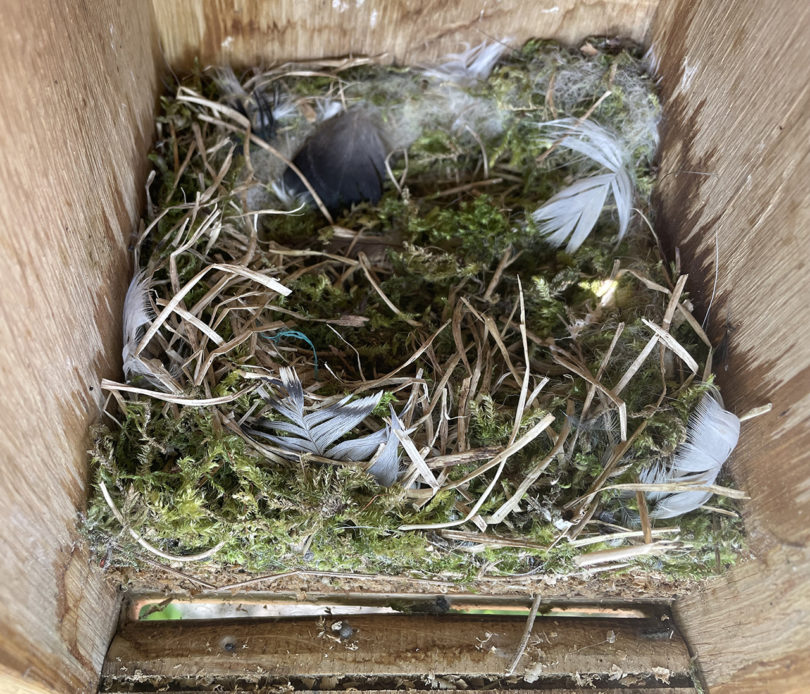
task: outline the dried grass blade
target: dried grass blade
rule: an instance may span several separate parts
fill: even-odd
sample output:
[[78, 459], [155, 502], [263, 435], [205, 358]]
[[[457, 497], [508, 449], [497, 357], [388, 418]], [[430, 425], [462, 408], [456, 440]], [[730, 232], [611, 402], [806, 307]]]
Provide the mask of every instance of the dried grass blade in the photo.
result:
[[[506, 450], [487, 464], [465, 479], [471, 479], [494, 466], [499, 465], [492, 480], [471, 510], [467, 516], [459, 520], [436, 524], [417, 524], [400, 526], [399, 530], [436, 529], [440, 529], [458, 526], [472, 519], [478, 512], [492, 491], [502, 472], [506, 462], [511, 455], [525, 446], [554, 421], [553, 415], [547, 415], [544, 419], [537, 423], [533, 428]], [[445, 489], [458, 487], [460, 482], [453, 485], [443, 487]]]
[[505, 448], [498, 446], [489, 446], [446, 455], [436, 456], [425, 460], [431, 468], [445, 468], [467, 463], [474, 462], [490, 458], [502, 452]]
[[[586, 546], [606, 542], [612, 542], [625, 539], [640, 539], [644, 537], [644, 530], [637, 531], [625, 531], [605, 534], [573, 540], [569, 540], [567, 544], [574, 547]], [[665, 528], [656, 528], [651, 530], [652, 537], [659, 537], [665, 535], [680, 533], [680, 527], [667, 527]]]
[[[451, 322], [448, 320], [434, 332], [416, 352], [398, 367], [382, 377], [369, 381], [364, 382], [355, 389], [355, 394], [378, 387], [391, 381], [394, 376], [421, 357], [424, 352], [428, 350], [432, 343], [436, 338]], [[410, 384], [413, 380], [405, 378], [403, 382]]]
[[102, 389], [110, 391], [120, 391], [143, 395], [159, 400], [173, 403], [178, 405], [196, 407], [205, 407], [224, 404], [233, 401], [255, 389], [257, 385], [251, 385], [236, 392], [229, 395], [212, 398], [189, 398], [151, 390], [136, 387], [123, 384], [107, 379], [103, 379], [101, 383]]
[[[181, 317], [184, 321], [190, 324], [196, 328], [218, 346], [223, 344], [224, 340], [219, 334], [200, 319], [195, 316], [190, 312], [179, 306], [174, 308], [174, 313]], [[159, 299], [155, 302], [157, 306], [165, 307], [167, 303], [164, 299]]]
[[563, 423], [562, 427], [550, 452], [534, 466], [524, 478], [512, 496], [494, 513], [488, 519], [488, 523], [495, 525], [502, 522], [508, 514], [516, 508], [525, 494], [536, 481], [548, 465], [561, 450], [570, 431], [570, 417], [573, 412], [573, 401], [568, 401], [568, 414]]
[[697, 373], [698, 369], [698, 364], [685, 348], [668, 332], [659, 326], [642, 317], [642, 322], [654, 332], [662, 344], [664, 345], [677, 355], [693, 373]]
[[623, 376], [611, 391], [617, 395], [624, 389], [653, 350], [658, 343], [659, 339], [655, 334], [648, 342], [638, 356], [628, 368]]
[[[626, 483], [602, 486], [598, 491], [617, 490], [623, 491], [660, 492], [708, 492], [729, 498], [745, 500], [751, 499], [744, 491], [713, 484], [706, 484], [699, 482], [671, 482], [669, 483], [648, 484], [640, 483]], [[576, 501], [588, 499], [594, 496], [597, 492], [579, 497]]]
[[541, 600], [541, 593], [537, 593], [534, 598], [530, 612], [527, 618], [526, 625], [520, 643], [513, 659], [505, 672], [506, 676], [511, 676], [516, 669], [527, 647], [539, 608]]
[[474, 471], [464, 477], [445, 486], [445, 489], [453, 489], [461, 486], [491, 469], [523, 448], [530, 443], [556, 420], [553, 414], [548, 414], [528, 431], [511, 445], [506, 447], [498, 454], [489, 461]]
[[606, 395], [610, 401], [616, 405], [619, 414], [620, 432], [621, 441], [627, 440], [627, 419], [626, 404], [618, 396], [618, 389], [610, 389], [592, 376], [587, 370], [576, 365], [561, 356], [557, 351], [552, 351], [552, 357], [557, 363], [575, 373]]
[[477, 543], [493, 547], [510, 547], [532, 549], [544, 551], [548, 549], [548, 545], [521, 539], [509, 538], [496, 535], [472, 532], [452, 530], [444, 530], [439, 534], [446, 539], [464, 542], [470, 542]]
[[515, 419], [512, 431], [510, 436], [509, 443], [512, 444], [518, 435], [523, 416], [528, 393], [529, 384], [531, 376], [530, 369], [530, 360], [526, 330], [526, 321], [524, 299], [520, 278], [518, 276], [517, 281], [518, 281], [520, 312], [520, 329], [521, 339], [524, 355], [524, 372], [517, 406], [515, 414]]
[[644, 542], [648, 544], [652, 542], [652, 531], [649, 514], [649, 510], [646, 501], [646, 495], [641, 491], [636, 491], [635, 494], [641, 523]]
[[161, 326], [184, 298], [209, 271], [216, 270], [244, 277], [260, 284], [287, 297], [292, 291], [276, 280], [241, 266], [217, 263], [208, 266], [200, 271], [177, 293], [170, 300], [145, 333], [138, 346], [135, 353], [137, 356], [143, 350]]
[[424, 458], [414, 444], [406, 432], [394, 426], [393, 430], [411, 461], [413, 462], [422, 477], [429, 486], [435, 490], [439, 489], [439, 484], [435, 476], [428, 466]]
[[668, 541], [661, 541], [650, 544], [645, 544], [628, 547], [605, 550], [584, 554], [573, 558], [576, 565], [580, 567], [586, 567], [602, 563], [624, 561], [635, 557], [666, 553], [666, 552], [678, 548], [681, 544]]
[[140, 534], [130, 527], [117, 507], [114, 503], [104, 482], [99, 480], [99, 487], [105, 500], [112, 512], [123, 528], [126, 528], [135, 541], [148, 551], [168, 561], [185, 562], [202, 561], [211, 557], [225, 545], [225, 540], [219, 543], [210, 549], [200, 553], [192, 555], [170, 555], [158, 549], [146, 541]]
[[513, 364], [507, 348], [505, 344], [495, 321], [490, 315], [483, 316], [485, 326], [487, 330], [492, 336], [510, 372], [515, 380], [516, 384], [520, 387], [523, 380]]

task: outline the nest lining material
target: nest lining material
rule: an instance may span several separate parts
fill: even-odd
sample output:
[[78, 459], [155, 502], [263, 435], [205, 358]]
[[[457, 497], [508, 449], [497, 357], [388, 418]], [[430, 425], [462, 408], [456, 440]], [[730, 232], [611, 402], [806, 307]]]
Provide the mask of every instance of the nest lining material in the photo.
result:
[[[280, 67], [242, 80], [198, 71], [163, 100], [146, 217], [134, 245], [139, 272], [131, 286], [125, 325], [125, 383], [104, 382], [111, 395], [105, 423], [95, 431], [96, 493], [89, 503], [86, 528], [94, 544], [114, 549], [112, 563], [133, 564], [145, 551], [171, 561], [204, 561], [259, 571], [314, 570], [451, 578], [575, 572], [589, 566], [694, 577], [723, 570], [741, 550], [741, 525], [732, 501], [744, 495], [703, 478], [655, 476], [683, 447], [691, 417], [712, 386], [711, 345], [691, 311], [683, 276], [661, 258], [646, 216], [659, 105], [637, 54], [601, 40], [596, 57], [537, 41], [503, 55], [493, 69], [491, 54], [426, 70], [384, 67], [362, 60]], [[312, 195], [296, 198], [282, 185], [288, 165], [319, 124], [358, 107], [374, 114], [390, 150], [381, 200], [340, 210]], [[716, 505], [657, 527], [645, 499], [720, 493]], [[580, 191], [598, 206], [589, 229], [568, 203]], [[312, 446], [308, 421], [336, 428], [328, 448]], [[615, 137], [595, 156], [590, 153], [589, 127]], [[257, 120], [255, 104], [272, 101], [273, 124]], [[386, 454], [389, 478], [374, 470]]]

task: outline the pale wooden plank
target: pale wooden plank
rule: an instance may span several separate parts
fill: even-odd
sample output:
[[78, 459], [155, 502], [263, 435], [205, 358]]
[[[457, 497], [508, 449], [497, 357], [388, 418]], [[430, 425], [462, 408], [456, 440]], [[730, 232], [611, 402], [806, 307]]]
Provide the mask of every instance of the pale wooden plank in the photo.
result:
[[[636, 688], [629, 690], [621, 684], [607, 689], [602, 685], [597, 688], [591, 687], [584, 689], [580, 687], [574, 688], [560, 688], [542, 689], [543, 694], [575, 694], [585, 692], [591, 692], [595, 694], [612, 691], [632, 692], [632, 694], [696, 694], [697, 690], [692, 687]], [[481, 692], [504, 691], [490, 688], [443, 689], [420, 690], [434, 692], [439, 691], [443, 694], [469, 694], [473, 692]], [[401, 694], [403, 689], [364, 689], [362, 691], [369, 694]], [[537, 688], [509, 688], [507, 691], [511, 694], [536, 694]], [[255, 690], [229, 689], [229, 694], [255, 694]], [[172, 694], [199, 694], [201, 690], [172, 690]], [[319, 694], [325, 690], [316, 690], [296, 689], [297, 694]], [[105, 690], [105, 694], [129, 694], [130, 690], [124, 689]], [[406, 691], [421, 691], [410, 689]]]
[[153, 0], [161, 42], [168, 63], [176, 68], [187, 69], [196, 55], [203, 64], [231, 63], [250, 66], [288, 60], [340, 56], [348, 54], [375, 55], [385, 53], [389, 61], [407, 62], [437, 58], [449, 52], [460, 50], [464, 41], [476, 44], [486, 39], [513, 38], [518, 44], [533, 36], [574, 43], [589, 35], [621, 36], [644, 41], [659, 0], [605, 0], [583, 2], [576, 0], [539, 0], [529, 3], [518, 0], [483, 2], [476, 0], [438, 3], [427, 0], [389, 0], [373, 2], [358, 0], [339, 0], [319, 4], [316, 11], [311, 3], [288, 0], [276, 0], [264, 3], [233, 0]]
[[153, 111], [157, 82], [149, 5], [104, 0], [88, 3], [19, 0], [4, 3], [0, 50], [0, 251], [2, 267], [0, 274], [0, 459], [3, 469], [0, 489], [0, 661], [3, 667], [2, 691], [92, 692], [116, 618], [117, 595], [90, 561], [76, 533], [77, 512], [86, 498], [88, 426], [99, 414], [100, 377], [114, 375], [120, 368], [120, 311], [129, 272], [127, 250], [130, 232], [140, 213], [147, 152], [153, 133]]
[[810, 333], [805, 285], [810, 254], [810, 205], [807, 194], [810, 154], [810, 87], [806, 76], [810, 58], [810, 4], [802, 0], [773, 3], [721, 3], [678, 0], [661, 4], [653, 31], [653, 50], [659, 60], [665, 111], [659, 191], [658, 226], [670, 240], [677, 238], [690, 275], [690, 290], [704, 309], [709, 305], [716, 269], [718, 282], [710, 333], [717, 343], [730, 324], [729, 353], [716, 364], [727, 407], [740, 414], [767, 401], [774, 402], [771, 413], [743, 423], [739, 447], [731, 461], [737, 483], [752, 495], [744, 511], [756, 562], [738, 568], [677, 603], [677, 613], [713, 692], [806, 691], [810, 675], [810, 555], [807, 550], [810, 534]]
[[[341, 675], [394, 676], [415, 676], [427, 673], [462, 673], [468, 675], [501, 675], [512, 661], [524, 630], [526, 618], [457, 616], [452, 614], [439, 617], [416, 615], [360, 615], [338, 618], [256, 619], [129, 623], [120, 630], [112, 643], [102, 673], [106, 681], [131, 678], [136, 671], [140, 678], [160, 677], [175, 680], [204, 677], [317, 677]], [[649, 673], [654, 668], [664, 668], [675, 676], [685, 677], [691, 664], [685, 644], [676, 634], [662, 634], [660, 619], [560, 619], [540, 617], [536, 620], [529, 643], [516, 671], [517, 676], [533, 670], [545, 677], [580, 672], [608, 677], [618, 669], [625, 673]], [[351, 627], [349, 638], [339, 641], [332, 624]]]
[[810, 679], [810, 550], [783, 546], [756, 560], [736, 568], [726, 576], [711, 582], [700, 590], [684, 597], [676, 603], [676, 618], [700, 664], [712, 693], [735, 694], [752, 694], [768, 691], [777, 691], [784, 694], [807, 692]]

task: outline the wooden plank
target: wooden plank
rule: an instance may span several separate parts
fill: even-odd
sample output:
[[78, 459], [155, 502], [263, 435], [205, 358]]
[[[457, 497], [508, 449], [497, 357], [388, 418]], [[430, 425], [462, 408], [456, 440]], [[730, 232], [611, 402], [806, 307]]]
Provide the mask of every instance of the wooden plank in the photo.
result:
[[[584, 689], [580, 687], [542, 689], [543, 694], [580, 694], [584, 691], [599, 694], [606, 691], [629, 691], [633, 694], [697, 694], [697, 690], [692, 687], [640, 688], [634, 688], [630, 690], [622, 686], [612, 687], [608, 690], [601, 685], [598, 689], [591, 687]], [[444, 694], [469, 694], [473, 692], [484, 691], [488, 692], [499, 691], [490, 688], [484, 689], [473, 688], [459, 689], [432, 688], [421, 690], [434, 692], [440, 691]], [[369, 689], [363, 688], [362, 692], [370, 694], [400, 694], [404, 689]], [[511, 694], [536, 694], [537, 688], [515, 688], [511, 687], [507, 690]], [[326, 690], [320, 689], [316, 690], [296, 689], [284, 691], [294, 691], [298, 694], [315, 694]], [[227, 694], [255, 694], [255, 690], [237, 689], [230, 689]], [[186, 689], [182, 690], [172, 690], [172, 694], [199, 694], [200, 689], [193, 690]], [[105, 690], [105, 694], [130, 694], [131, 690], [124, 689]], [[406, 691], [421, 691], [410, 688]]]
[[28, 681], [20, 677], [18, 672], [4, 672], [0, 668], [0, 692], [7, 694], [50, 694], [53, 690], [42, 686], [34, 682]]
[[88, 3], [16, 1], [4, 3], [0, 50], [0, 229], [0, 384], [0, 459], [3, 473], [0, 489], [0, 664], [2, 691], [93, 692], [116, 617], [117, 593], [90, 562], [76, 531], [77, 514], [86, 499], [88, 426], [99, 414], [101, 376], [114, 376], [120, 369], [120, 312], [129, 272], [126, 246], [142, 205], [147, 150], [151, 143], [157, 82], [149, 5], [105, 0]]
[[806, 691], [810, 675], [810, 553], [810, 473], [810, 333], [805, 286], [810, 255], [810, 205], [807, 194], [810, 154], [810, 87], [806, 78], [810, 57], [810, 4], [803, 0], [767, 3], [678, 0], [661, 4], [653, 30], [653, 50], [659, 61], [665, 111], [658, 197], [658, 228], [664, 230], [670, 252], [677, 239], [690, 276], [689, 290], [705, 311], [710, 302], [716, 272], [717, 288], [711, 311], [710, 334], [717, 343], [727, 336], [728, 353], [718, 355], [718, 377], [728, 407], [739, 414], [771, 400], [773, 412], [743, 424], [739, 446], [733, 455], [732, 469], [738, 484], [752, 495], [744, 511], [752, 547], [759, 558], [680, 601], [676, 611], [713, 692]]
[[[132, 622], [122, 627], [112, 643], [102, 674], [109, 687], [117, 681], [146, 681], [163, 684], [194, 679], [239, 678], [302, 678], [354, 675], [394, 677], [422, 676], [428, 673], [501, 676], [516, 654], [527, 621], [523, 618], [492, 616], [458, 616], [450, 614], [439, 617], [418, 615], [361, 615], [337, 618], [254, 619], [162, 622]], [[659, 619], [559, 619], [538, 617], [516, 675], [532, 674], [546, 678], [588, 673], [606, 680], [617, 673], [669, 673], [673, 679], [686, 677], [691, 664], [685, 643]], [[338, 639], [342, 627], [344, 639]]]
[[676, 617], [693, 652], [697, 657], [712, 694], [754, 694], [766, 691], [777, 691], [781, 693], [807, 692], [810, 675], [810, 552], [807, 548], [783, 547], [772, 551], [757, 560], [739, 567], [725, 576], [684, 597], [676, 603]]
[[568, 43], [574, 43], [589, 35], [621, 36], [644, 41], [659, 0], [605, 0], [583, 2], [576, 0], [539, 0], [529, 3], [518, 0], [500, 0], [493, 2], [474, 0], [440, 3], [423, 0], [368, 2], [361, 0], [337, 0], [319, 4], [315, 12], [311, 3], [288, 0], [261, 2], [254, 0], [153, 0], [161, 44], [168, 63], [177, 69], [188, 69], [197, 55], [203, 65], [226, 63], [251, 66], [289, 60], [349, 55], [376, 55], [385, 53], [389, 61], [407, 62], [437, 58], [449, 52], [460, 50], [464, 41], [476, 44], [486, 39], [513, 38], [518, 44], [532, 37], [556, 39]]

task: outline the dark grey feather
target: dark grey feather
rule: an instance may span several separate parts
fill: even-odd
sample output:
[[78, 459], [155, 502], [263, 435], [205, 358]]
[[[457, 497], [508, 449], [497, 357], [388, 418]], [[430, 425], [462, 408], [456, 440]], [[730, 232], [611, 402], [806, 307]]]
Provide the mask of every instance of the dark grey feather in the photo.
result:
[[[292, 161], [308, 181], [328, 210], [333, 213], [357, 203], [366, 201], [374, 203], [378, 202], [382, 194], [386, 158], [388, 151], [381, 127], [372, 115], [363, 110], [350, 110], [323, 122], [305, 142]], [[297, 173], [289, 167], [283, 175], [283, 185], [290, 194], [294, 196], [309, 194], [307, 188]]]

